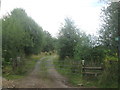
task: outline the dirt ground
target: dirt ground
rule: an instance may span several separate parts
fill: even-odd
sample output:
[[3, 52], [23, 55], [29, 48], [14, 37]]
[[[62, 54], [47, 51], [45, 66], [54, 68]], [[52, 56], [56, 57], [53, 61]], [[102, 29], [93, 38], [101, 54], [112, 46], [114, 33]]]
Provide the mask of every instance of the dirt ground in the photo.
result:
[[65, 83], [67, 83], [67, 79], [59, 74], [55, 69], [53, 64], [53, 60], [51, 59], [46, 60], [46, 62], [45, 62], [43, 67], [46, 67], [43, 69], [39, 66], [42, 65], [45, 59], [45, 57], [43, 58], [37, 62], [33, 70], [25, 77], [21, 79], [19, 79], [12, 81], [4, 79], [3, 80], [3, 87], [6, 88], [71, 88]]

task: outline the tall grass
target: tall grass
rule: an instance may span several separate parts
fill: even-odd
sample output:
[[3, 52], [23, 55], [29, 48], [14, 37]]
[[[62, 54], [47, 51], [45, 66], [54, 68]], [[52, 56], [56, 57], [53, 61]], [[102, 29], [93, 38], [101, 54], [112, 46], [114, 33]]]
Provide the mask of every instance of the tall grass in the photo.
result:
[[100, 78], [99, 81], [99, 83], [100, 87], [113, 88], [118, 88], [118, 74], [119, 76], [118, 67], [118, 62], [111, 61], [113, 62], [106, 61], [105, 64], [105, 69], [103, 73], [99, 78]]

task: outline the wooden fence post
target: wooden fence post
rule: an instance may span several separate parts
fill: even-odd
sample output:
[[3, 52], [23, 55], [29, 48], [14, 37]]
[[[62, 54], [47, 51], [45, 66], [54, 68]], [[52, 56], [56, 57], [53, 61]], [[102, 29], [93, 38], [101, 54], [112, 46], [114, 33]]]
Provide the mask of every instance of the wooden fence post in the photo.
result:
[[85, 72], [85, 68], [84, 70], [85, 65], [85, 61], [83, 59], [82, 61], [82, 73], [84, 77], [84, 73], [83, 72]]

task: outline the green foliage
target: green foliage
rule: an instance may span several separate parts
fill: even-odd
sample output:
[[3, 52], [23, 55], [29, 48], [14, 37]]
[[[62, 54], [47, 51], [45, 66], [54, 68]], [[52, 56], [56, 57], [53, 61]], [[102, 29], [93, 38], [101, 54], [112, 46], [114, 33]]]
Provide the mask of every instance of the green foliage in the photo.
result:
[[59, 47], [58, 51], [61, 59], [65, 59], [66, 55], [67, 56], [71, 58], [73, 58], [74, 54], [74, 48], [76, 45], [78, 41], [78, 28], [77, 30], [72, 20], [68, 18], [66, 18], [65, 21], [65, 25], [62, 27], [61, 28], [58, 39], [58, 49]]
[[107, 56], [106, 55], [105, 60], [109, 60], [107, 61], [111, 60], [114, 61], [118, 61], [118, 57], [111, 56]]
[[3, 21], [3, 57], [6, 58], [14, 58], [18, 56], [22, 56], [20, 55], [23, 54], [23, 53], [27, 55], [30, 54], [38, 54], [40, 52], [42, 44], [42, 37], [43, 39], [42, 32], [42, 28], [40, 27], [29, 17], [27, 15], [23, 9], [14, 9], [11, 13], [10, 15], [6, 16], [2, 19]]
[[118, 62], [112, 61], [111, 62], [107, 61], [105, 63], [105, 69], [103, 73], [99, 78], [100, 78], [99, 81], [100, 87], [105, 87], [108, 88], [106, 87], [111, 88], [117, 88], [118, 86], [118, 72], [119, 74], [118, 69]]
[[118, 9], [119, 3], [115, 2], [110, 2], [112, 3], [109, 3], [108, 7], [107, 7], [102, 10], [102, 17], [103, 23], [101, 28], [99, 32], [100, 34], [99, 38], [100, 36], [100, 41], [101, 41], [105, 48], [106, 50], [106, 48], [110, 50], [111, 50], [111, 54], [117, 53], [118, 47], [117, 49], [118, 45], [118, 41], [115, 41], [115, 38], [118, 37], [118, 20], [120, 17], [118, 14]]
[[[105, 64], [105, 69], [102, 75], [101, 75], [99, 83], [100, 83], [101, 87], [117, 87], [118, 83], [118, 62], [113, 63], [115, 62], [113, 61], [118, 61], [118, 41], [115, 40], [115, 37], [116, 39], [119, 35], [118, 32], [119, 34], [118, 27], [119, 27], [118, 23], [118, 19], [120, 19], [120, 15], [118, 15], [119, 7], [119, 3], [117, 2], [111, 2], [107, 7], [102, 10], [102, 15], [103, 13], [102, 18], [103, 21], [102, 26], [100, 31], [100, 35], [99, 35], [101, 43], [102, 44], [105, 56], [105, 61], [104, 66]], [[112, 61], [110, 64], [109, 61]]]
[[[70, 83], [76, 86], [77, 84], [81, 83], [88, 87], [92, 86], [101, 87], [117, 87], [117, 80], [118, 72], [117, 65], [113, 64], [114, 65], [110, 65], [105, 63], [105, 59], [112, 59], [116, 60], [117, 54], [116, 56], [117, 50], [117, 45], [115, 40], [114, 40], [116, 33], [114, 32], [107, 31], [107, 28], [105, 32], [105, 34], [103, 29], [103, 31], [100, 38], [99, 39], [93, 36], [87, 35], [83, 32], [75, 31], [78, 30], [74, 26], [72, 22], [68, 21], [70, 20], [68, 19], [65, 24], [61, 29], [58, 39], [59, 45], [58, 44], [60, 58], [58, 62], [59, 63], [55, 62], [56, 67], [58, 71], [59, 72], [67, 77], [68, 77]], [[78, 72], [78, 76], [77, 77], [77, 72], [78, 70], [81, 71], [81, 67], [79, 63], [79, 67], [77, 67], [76, 63], [78, 64], [78, 60], [80, 62], [81, 60], [85, 60], [85, 64], [88, 66], [101, 66], [101, 65], [105, 66], [104, 69], [106, 71], [103, 71], [102, 75], [95, 80], [92, 78], [90, 78], [87, 80], [86, 79], [81, 77], [81, 72]], [[107, 82], [111, 80], [112, 80], [113, 83]], [[109, 47], [107, 47], [106, 43], [108, 43]], [[112, 40], [108, 39], [110, 38], [114, 38]], [[107, 36], [112, 36], [110, 37], [105, 37]], [[100, 39], [102, 42], [102, 43], [99, 41]], [[107, 38], [108, 40], [104, 39]], [[114, 44], [113, 46], [111, 45]], [[112, 49], [115, 48], [114, 50]], [[114, 75], [116, 74], [117, 76]], [[104, 33], [104, 35], [102, 34]], [[74, 41], [75, 39], [75, 43]], [[75, 65], [76, 67], [74, 67]], [[89, 84], [88, 81], [89, 80]], [[67, 66], [69, 67], [66, 67]], [[78, 79], [79, 78], [81, 79]], [[79, 82], [80, 81], [82, 82]]]
[[105, 59], [105, 54], [104, 50], [102, 46], [98, 45], [95, 43], [94, 42], [91, 38], [91, 37], [89, 34], [88, 36], [84, 34], [83, 33], [81, 37], [80, 38], [80, 39], [75, 48], [74, 57], [75, 60], [86, 60], [84, 61], [88, 63], [91, 62], [95, 64], [96, 62], [96, 64], [99, 63], [99, 65], [102, 61], [103, 62], [104, 57]]
[[[118, 42], [114, 40], [116, 39], [114, 38], [118, 37], [118, 19], [120, 19], [119, 15], [118, 14], [118, 3], [109, 3], [108, 7], [103, 9], [103, 13], [102, 18], [104, 23], [103, 23], [102, 27], [99, 32], [100, 33], [99, 37], [99, 41], [97, 37], [89, 35], [77, 29], [72, 20], [68, 18], [65, 19], [65, 23], [60, 29], [60, 30], [58, 38], [53, 38], [49, 32], [45, 31], [43, 31], [42, 27], [38, 26], [38, 24], [31, 18], [26, 14], [24, 10], [19, 8], [15, 9], [10, 13], [2, 18], [2, 25], [0, 22], [0, 27], [2, 27], [2, 45], [2, 55], [3, 59], [2, 60], [4, 76], [10, 78], [8, 77], [12, 78], [14, 77], [9, 75], [12, 74], [25, 74], [29, 68], [31, 70], [34, 66], [36, 62], [40, 57], [38, 56], [31, 57], [27, 59], [24, 59], [25, 56], [28, 56], [34, 54], [39, 54], [42, 50], [46, 55], [51, 54], [52, 54], [51, 50], [52, 51], [58, 50], [58, 53], [60, 57], [58, 61], [55, 64], [58, 71], [69, 78], [69, 82], [76, 86], [77, 84], [82, 83], [86, 86], [95, 85], [101, 84], [100, 88], [101, 87], [116, 87], [117, 85], [118, 73], [118, 69], [117, 64], [110, 64], [105, 61], [107, 61], [111, 60], [116, 61], [118, 61], [117, 57], [118, 49], [117, 51], [118, 46]], [[95, 67], [96, 65], [100, 66], [100, 64], [104, 62], [105, 70], [102, 75], [98, 78], [99, 80], [98, 82], [94, 81], [89, 83], [81, 77], [81, 60], [85, 60], [85, 63], [93, 63]], [[41, 69], [45, 69], [46, 71], [43, 75], [47, 73], [47, 68], [45, 66], [44, 68], [45, 62], [42, 62]], [[20, 61], [16, 58], [21, 57]], [[67, 69], [67, 71], [61, 70], [62, 69]], [[70, 66], [68, 67], [65, 66]], [[79, 73], [77, 74], [74, 73]], [[112, 82], [113, 84], [110, 83]]]
[[50, 33], [48, 31], [44, 31], [44, 42], [42, 51], [45, 52], [47, 52], [52, 51], [56, 49], [56, 46], [57, 42], [56, 44], [57, 40], [57, 39], [52, 37]]
[[79, 41], [75, 47], [74, 58], [77, 60], [88, 60], [88, 58], [85, 58], [89, 56], [90, 52], [89, 52], [91, 47], [90, 42], [90, 38], [88, 36], [87, 37], [85, 33], [81, 34], [81, 37], [79, 39]]
[[27, 55], [36, 54], [40, 53], [42, 49], [43, 39], [43, 32], [42, 28], [38, 26], [36, 22], [26, 14], [26, 13], [23, 9], [17, 8], [18, 9], [14, 9], [11, 13], [6, 16], [5, 15], [2, 19], [2, 45], [3, 43], [2, 48], [2, 57], [4, 58], [3, 69], [5, 65], [9, 65], [5, 63], [11, 62], [9, 64], [13, 66], [13, 68], [17, 70], [18, 67], [19, 69], [19, 65], [24, 64], [24, 60], [22, 59], [21, 58], [19, 63], [17, 60], [17, 57], [21, 57], [22, 58], [26, 56]]

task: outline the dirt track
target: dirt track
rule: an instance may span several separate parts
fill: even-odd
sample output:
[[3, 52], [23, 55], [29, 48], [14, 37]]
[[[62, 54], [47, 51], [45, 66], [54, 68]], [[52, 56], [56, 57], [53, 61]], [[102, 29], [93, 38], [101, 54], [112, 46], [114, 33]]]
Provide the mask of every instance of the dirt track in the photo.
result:
[[[66, 80], [67, 82], [66, 78], [65, 78], [62, 76], [55, 70], [52, 59], [50, 58], [48, 59], [44, 57], [45, 58], [43, 58], [37, 62], [33, 70], [29, 75], [22, 79], [16, 80], [14, 81], [14, 85], [12, 85], [16, 88], [70, 88], [66, 85], [65, 84]], [[43, 69], [42, 67], [41, 65], [43, 65]]]

